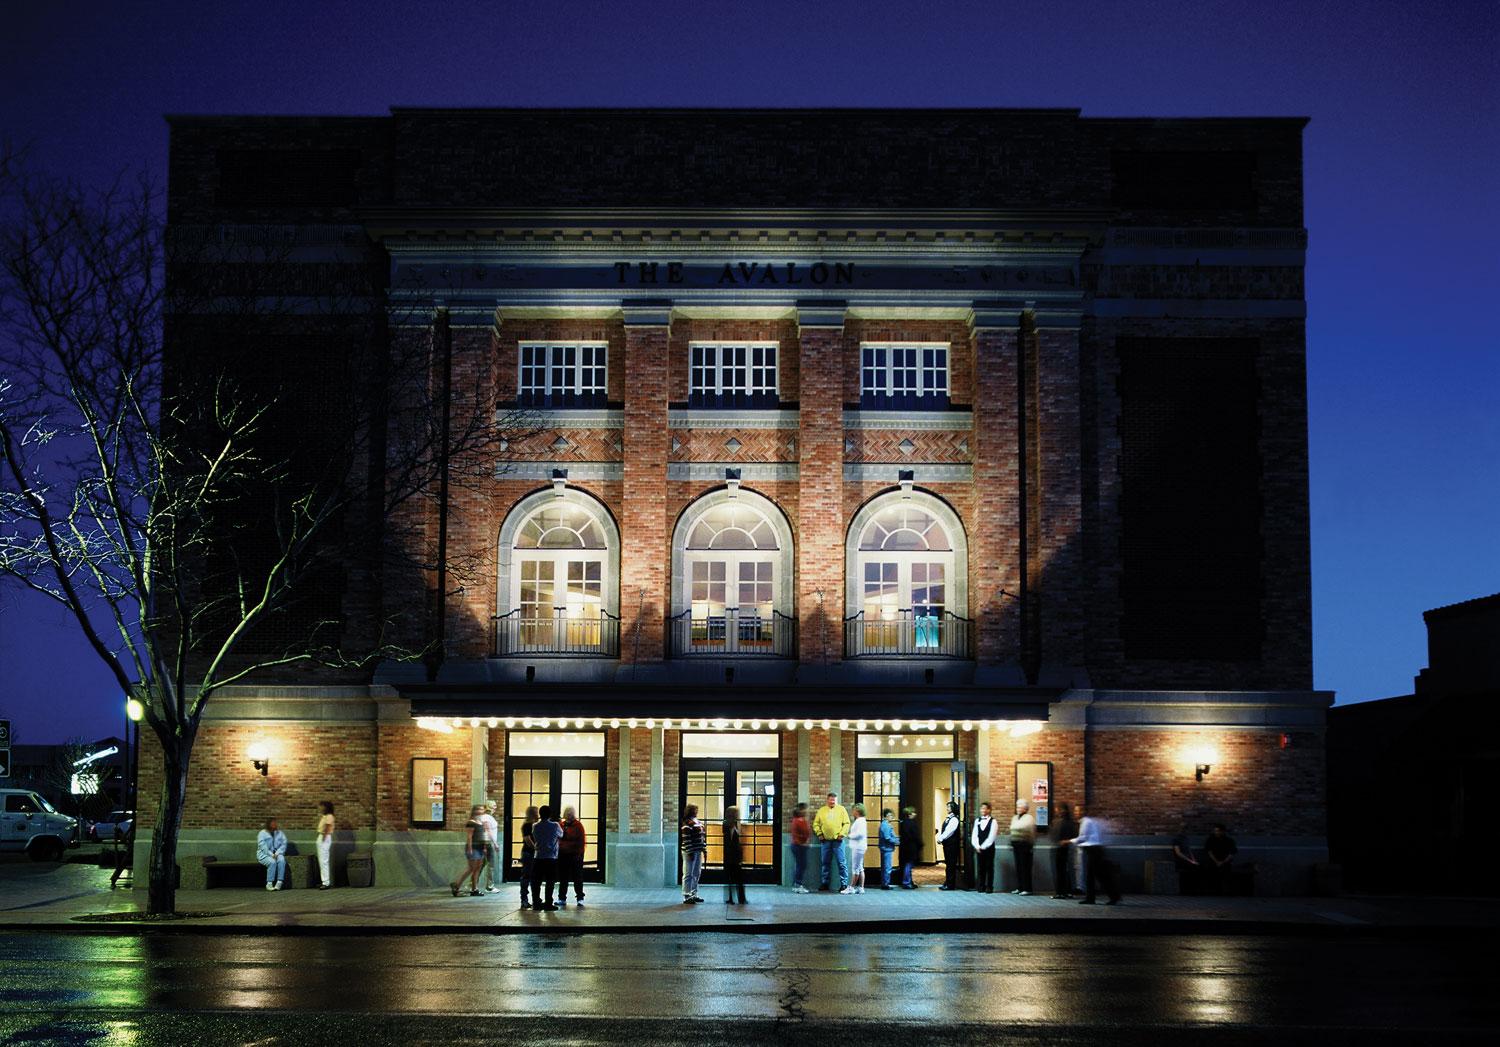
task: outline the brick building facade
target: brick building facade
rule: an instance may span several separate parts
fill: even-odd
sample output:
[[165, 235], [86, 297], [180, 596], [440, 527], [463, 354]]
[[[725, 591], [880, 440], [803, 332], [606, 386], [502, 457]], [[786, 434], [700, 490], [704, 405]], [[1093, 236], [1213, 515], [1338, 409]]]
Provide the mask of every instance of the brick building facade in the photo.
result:
[[[442, 670], [387, 662], [368, 679], [268, 679], [216, 698], [200, 739], [184, 853], [246, 846], [264, 812], [310, 829], [319, 798], [346, 811], [344, 848], [373, 849], [379, 882], [441, 883], [458, 865], [456, 834], [472, 797], [495, 797], [512, 828], [529, 800], [577, 805], [599, 844], [590, 872], [616, 884], [663, 884], [676, 880], [675, 824], [683, 803], [740, 804], [759, 835], [752, 876], [783, 883], [790, 807], [836, 788], [847, 801], [915, 807], [930, 824], [942, 800], [1009, 808], [1019, 788], [1049, 804], [1086, 801], [1107, 820], [1129, 877], [1185, 822], [1229, 821], [1246, 855], [1294, 871], [1326, 858], [1322, 735], [1329, 694], [1312, 691], [1300, 119], [1093, 120], [1071, 110], [863, 111], [395, 111], [383, 119], [173, 118], [168, 219], [176, 236], [280, 244], [288, 287], [340, 272], [381, 328], [373, 344], [451, 349], [453, 395], [514, 428], [490, 459], [453, 463], [472, 478], [450, 498], [448, 556], [463, 572], [347, 568], [323, 586], [352, 644], [383, 630], [414, 648], [442, 637]], [[402, 526], [350, 527], [350, 543], [435, 542], [438, 515], [429, 500], [408, 508]], [[272, 752], [264, 779], [237, 750], [253, 741]], [[284, 395], [312, 406], [328, 391], [311, 382]]]

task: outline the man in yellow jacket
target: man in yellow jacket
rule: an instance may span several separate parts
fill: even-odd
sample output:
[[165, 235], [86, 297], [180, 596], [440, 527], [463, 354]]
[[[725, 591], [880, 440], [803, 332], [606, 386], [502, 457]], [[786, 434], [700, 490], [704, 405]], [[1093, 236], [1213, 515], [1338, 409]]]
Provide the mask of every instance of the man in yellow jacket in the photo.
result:
[[844, 847], [844, 840], [852, 823], [845, 808], [839, 804], [837, 794], [829, 792], [825, 806], [819, 809], [813, 821], [813, 833], [821, 842], [821, 888], [829, 891], [833, 862], [837, 864], [839, 883], [837, 890], [844, 891], [848, 886], [849, 880]]

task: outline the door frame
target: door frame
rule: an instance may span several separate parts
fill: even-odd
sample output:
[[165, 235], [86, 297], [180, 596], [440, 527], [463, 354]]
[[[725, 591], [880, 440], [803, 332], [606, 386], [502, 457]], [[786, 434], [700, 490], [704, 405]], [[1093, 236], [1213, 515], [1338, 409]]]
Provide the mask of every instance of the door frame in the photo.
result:
[[[679, 761], [678, 813], [680, 817], [688, 801], [687, 785], [689, 771], [724, 771], [726, 794], [737, 796], [737, 790], [731, 790], [731, 786], [737, 786], [733, 776], [740, 771], [772, 771], [774, 813], [770, 823], [773, 830], [772, 862], [770, 868], [745, 869], [746, 884], [780, 884], [784, 835], [782, 825], [784, 797], [782, 789], [780, 755], [774, 758], [683, 757]], [[722, 866], [711, 867], [705, 862], [700, 883], [715, 884], [724, 882]], [[677, 883], [682, 882], [683, 858], [679, 847], [677, 867]]]
[[585, 863], [582, 879], [589, 883], [603, 883], [605, 878], [606, 836], [607, 757], [582, 757], [511, 756], [507, 754], [505, 763], [504, 808], [506, 815], [505, 829], [502, 835], [505, 841], [502, 863], [504, 882], [520, 880], [520, 867], [512, 865], [509, 850], [510, 834], [518, 828], [525, 813], [524, 808], [516, 809], [514, 800], [512, 771], [517, 769], [550, 770], [548, 803], [554, 807], [557, 820], [561, 819], [560, 801], [562, 770], [567, 769], [594, 769], [598, 771], [599, 814], [598, 819], [596, 860], [592, 867]]

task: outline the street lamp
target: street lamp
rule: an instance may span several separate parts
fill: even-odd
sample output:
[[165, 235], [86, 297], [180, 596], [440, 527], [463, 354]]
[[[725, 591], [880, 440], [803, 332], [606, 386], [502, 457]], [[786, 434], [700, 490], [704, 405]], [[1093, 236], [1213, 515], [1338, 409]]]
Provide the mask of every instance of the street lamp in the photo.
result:
[[[121, 807], [135, 815], [137, 798], [139, 723], [145, 714], [145, 708], [142, 702], [131, 696], [124, 705], [127, 718], [126, 729], [126, 795]], [[134, 741], [131, 736], [131, 724], [135, 724]]]

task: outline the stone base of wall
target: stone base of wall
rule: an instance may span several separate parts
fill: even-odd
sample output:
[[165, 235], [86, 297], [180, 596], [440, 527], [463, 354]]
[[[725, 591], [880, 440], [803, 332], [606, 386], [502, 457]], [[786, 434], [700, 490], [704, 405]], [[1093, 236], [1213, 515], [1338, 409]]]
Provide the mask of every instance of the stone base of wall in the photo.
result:
[[[667, 848], [664, 838], [649, 834], [627, 834], [617, 839], [606, 841], [605, 850], [606, 881], [612, 885], [623, 887], [659, 887], [676, 882], [675, 847]], [[670, 872], [666, 871], [667, 861], [673, 862]]]

